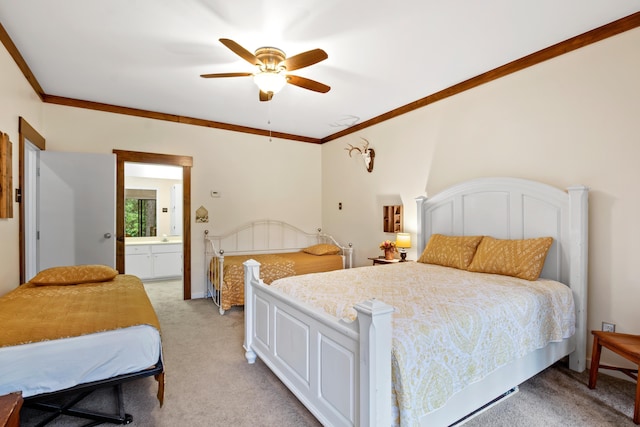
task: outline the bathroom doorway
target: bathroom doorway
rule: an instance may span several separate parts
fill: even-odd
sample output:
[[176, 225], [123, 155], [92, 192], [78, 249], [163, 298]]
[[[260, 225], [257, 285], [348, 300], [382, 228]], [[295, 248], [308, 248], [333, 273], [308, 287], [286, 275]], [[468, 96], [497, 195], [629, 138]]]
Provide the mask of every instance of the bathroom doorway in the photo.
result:
[[190, 207], [191, 179], [191, 169], [193, 162], [192, 157], [173, 155], [117, 150], [112, 150], [116, 157], [116, 269], [121, 273], [125, 273], [125, 168], [126, 164], [135, 163], [182, 167], [182, 190], [181, 204], [182, 211], [181, 222], [181, 231], [183, 251], [182, 262], [183, 300], [191, 299], [191, 250]]

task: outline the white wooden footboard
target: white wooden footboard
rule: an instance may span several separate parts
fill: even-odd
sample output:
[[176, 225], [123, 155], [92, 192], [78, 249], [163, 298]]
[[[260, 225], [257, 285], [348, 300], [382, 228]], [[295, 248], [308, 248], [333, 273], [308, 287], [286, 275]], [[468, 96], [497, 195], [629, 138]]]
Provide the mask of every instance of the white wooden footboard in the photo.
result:
[[375, 300], [366, 301], [357, 305], [358, 319], [351, 324], [314, 310], [267, 286], [259, 278], [259, 263], [253, 259], [244, 263], [245, 275], [245, 334], [244, 347], [247, 360], [252, 364], [258, 356], [324, 425], [339, 426], [381, 426], [388, 427], [391, 423], [391, 317], [393, 310], [391, 306]]

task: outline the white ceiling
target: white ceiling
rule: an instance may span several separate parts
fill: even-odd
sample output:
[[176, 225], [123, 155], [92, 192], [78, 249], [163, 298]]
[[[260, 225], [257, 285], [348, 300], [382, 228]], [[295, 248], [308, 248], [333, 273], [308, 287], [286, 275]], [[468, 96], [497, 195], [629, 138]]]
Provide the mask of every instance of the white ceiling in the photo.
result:
[[[98, 1], [76, 0], [0, 0], [0, 20], [46, 94], [207, 120], [314, 138], [323, 138], [549, 46], [639, 11], [639, 0], [395, 0], [118, 0]], [[251, 66], [219, 42], [220, 38], [231, 38], [251, 52], [262, 46], [276, 46], [290, 56], [319, 47], [328, 53], [329, 59], [292, 73], [330, 85], [332, 90], [324, 95], [288, 85], [269, 102], [258, 101], [258, 90], [251, 78], [202, 79], [199, 74], [254, 71]]]

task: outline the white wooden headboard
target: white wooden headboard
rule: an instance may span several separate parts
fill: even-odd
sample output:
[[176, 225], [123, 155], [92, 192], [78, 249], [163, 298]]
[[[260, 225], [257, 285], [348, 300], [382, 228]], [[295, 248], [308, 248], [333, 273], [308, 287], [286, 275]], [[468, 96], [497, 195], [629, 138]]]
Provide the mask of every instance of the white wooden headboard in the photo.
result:
[[316, 233], [308, 233], [288, 223], [281, 221], [264, 219], [247, 223], [222, 235], [209, 235], [207, 230], [204, 237], [213, 245], [213, 252], [228, 255], [238, 255], [285, 252], [297, 251], [318, 243], [331, 243], [341, 247], [346, 253], [349, 248], [342, 246], [332, 236], [323, 233], [319, 227]]
[[516, 178], [500, 178], [475, 179], [455, 185], [430, 198], [424, 197], [417, 198], [418, 237], [418, 254], [422, 253], [431, 234], [460, 235], [486, 235], [503, 239], [519, 239], [550, 236], [555, 240], [549, 251], [541, 277], [556, 280], [572, 287], [576, 308], [576, 353], [581, 353], [570, 361], [574, 370], [582, 371], [585, 367], [587, 332], [586, 318], [587, 298], [588, 205], [588, 189], [584, 186], [573, 186], [564, 191], [542, 183]]

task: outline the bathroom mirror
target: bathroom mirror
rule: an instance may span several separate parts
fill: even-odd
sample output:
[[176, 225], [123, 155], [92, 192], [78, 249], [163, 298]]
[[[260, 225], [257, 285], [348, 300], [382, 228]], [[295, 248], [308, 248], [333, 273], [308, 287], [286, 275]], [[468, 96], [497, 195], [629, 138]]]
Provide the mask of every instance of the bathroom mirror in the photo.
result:
[[125, 237], [142, 237], [157, 236], [157, 211], [156, 207], [157, 203], [157, 191], [153, 189], [125, 189]]

